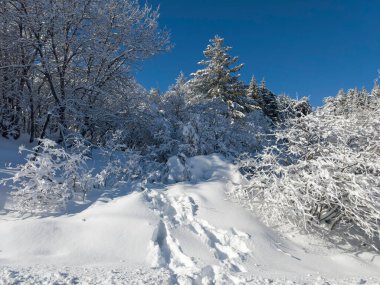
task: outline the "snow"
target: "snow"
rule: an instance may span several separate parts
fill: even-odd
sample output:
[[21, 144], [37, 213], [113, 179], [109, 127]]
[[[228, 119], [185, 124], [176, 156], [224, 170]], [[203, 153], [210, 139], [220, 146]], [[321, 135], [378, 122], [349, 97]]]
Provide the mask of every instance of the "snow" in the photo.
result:
[[[0, 138], [0, 179], [7, 177], [9, 177], [9, 170], [6, 170], [4, 167], [11, 163], [14, 164], [19, 164], [25, 162], [24, 156], [20, 154], [18, 150], [19, 146], [27, 144], [33, 146], [28, 143], [28, 138], [22, 135], [16, 144], [14, 140], [9, 140]], [[0, 184], [0, 215], [4, 208], [7, 198], [7, 189]]]
[[175, 156], [173, 156], [168, 159], [167, 163], [168, 171], [167, 181], [170, 183], [181, 182], [186, 180], [187, 173], [186, 172], [186, 168], [184, 164], [185, 163], [181, 161], [181, 157]]
[[[171, 159], [173, 171], [179, 161], [191, 180], [184, 182], [171, 181], [169, 185], [148, 185], [146, 191], [137, 191], [121, 195], [111, 195], [105, 194], [85, 207], [71, 207], [70, 212], [47, 217], [20, 217], [7, 210], [6, 191], [2, 188], [0, 194], [0, 284], [202, 284], [380, 284], [380, 259], [376, 254], [368, 252], [350, 252], [330, 247], [319, 239], [294, 233], [285, 235], [262, 224], [254, 214], [233, 201], [227, 194], [234, 185], [244, 182], [236, 168], [219, 154], [191, 158], [181, 162], [175, 158]], [[16, 156], [17, 145], [13, 142], [0, 140], [0, 165], [10, 162], [22, 162], [22, 157]]]

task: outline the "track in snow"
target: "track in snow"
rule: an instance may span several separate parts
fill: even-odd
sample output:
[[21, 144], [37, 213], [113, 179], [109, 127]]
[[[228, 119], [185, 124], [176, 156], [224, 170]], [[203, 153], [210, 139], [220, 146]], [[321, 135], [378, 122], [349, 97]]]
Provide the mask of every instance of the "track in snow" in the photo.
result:
[[[169, 195], [166, 192], [153, 190], [146, 193], [146, 198], [150, 205], [150, 208], [160, 216], [160, 221], [153, 235], [150, 247], [149, 257], [152, 261], [151, 263], [152, 267], [165, 267], [169, 269], [172, 274], [172, 284], [241, 284], [245, 281], [233, 274], [246, 271], [243, 264], [245, 258], [251, 253], [245, 242], [249, 239], [249, 235], [235, 229], [228, 230], [216, 228], [208, 223], [208, 222], [197, 217], [198, 206], [192, 197], [185, 194], [175, 195]], [[215, 257], [216, 265], [208, 265], [203, 267], [196, 262], [195, 258], [184, 253], [180, 243], [174, 236], [173, 231], [179, 228], [186, 229], [191, 232], [194, 237], [206, 245], [210, 253]]]

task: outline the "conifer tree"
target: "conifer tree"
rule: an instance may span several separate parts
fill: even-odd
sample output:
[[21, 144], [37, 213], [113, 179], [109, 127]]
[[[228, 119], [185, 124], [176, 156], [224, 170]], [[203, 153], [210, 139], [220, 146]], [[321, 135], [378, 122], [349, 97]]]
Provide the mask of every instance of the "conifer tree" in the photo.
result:
[[340, 89], [336, 97], [336, 104], [335, 109], [336, 107], [336, 112], [339, 114], [343, 114], [347, 113], [347, 95], [344, 91], [343, 89]]
[[380, 98], [380, 88], [377, 78], [374, 82], [374, 86], [371, 92], [371, 96], [374, 98]]
[[358, 91], [356, 87], [355, 89], [349, 89], [347, 92], [347, 98], [346, 102], [347, 112], [353, 112], [356, 108], [356, 99]]
[[266, 84], [264, 79], [262, 79], [260, 86], [259, 92], [259, 96], [261, 99], [260, 106], [265, 114], [273, 120], [277, 120], [278, 114], [278, 110], [276, 97], [271, 91], [266, 88]]
[[233, 74], [242, 70], [243, 64], [233, 66], [237, 61], [239, 57], [231, 57], [227, 52], [232, 48], [224, 45], [224, 39], [216, 35], [210, 42], [205, 51], [203, 52], [206, 59], [197, 63], [206, 67], [192, 74], [193, 78], [191, 81], [192, 88], [196, 95], [206, 96], [208, 98], [222, 97], [225, 100], [231, 100], [234, 96], [243, 94], [243, 85], [239, 79], [239, 74], [235, 75]]
[[250, 83], [247, 90], [247, 97], [254, 99], [260, 106], [262, 102], [261, 92], [260, 94], [259, 90], [255, 76], [252, 76]]
[[363, 107], [368, 105], [369, 101], [369, 97], [370, 95], [368, 91], [367, 91], [365, 87], [364, 86], [360, 92], [359, 91], [358, 105], [359, 107]]
[[264, 77], [261, 81], [260, 85], [260, 89], [263, 90], [267, 89], [266, 88], [266, 83]]
[[176, 82], [172, 87], [171, 85], [170, 90], [175, 92], [177, 93], [181, 93], [185, 92], [185, 85], [187, 81], [186, 77], [182, 71], [181, 71], [177, 78], [176, 77]]

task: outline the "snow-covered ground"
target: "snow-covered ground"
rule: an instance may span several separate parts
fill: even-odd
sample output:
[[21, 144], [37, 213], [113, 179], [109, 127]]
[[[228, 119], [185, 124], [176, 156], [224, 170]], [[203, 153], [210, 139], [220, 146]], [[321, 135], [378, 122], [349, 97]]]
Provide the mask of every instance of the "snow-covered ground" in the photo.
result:
[[[205, 157], [196, 157], [189, 160], [191, 182], [179, 182], [169, 185], [151, 186], [144, 191], [132, 192], [126, 195], [100, 195], [98, 199], [85, 207], [73, 207], [69, 213], [47, 217], [18, 217], [7, 210], [7, 192], [3, 186], [0, 191], [0, 284], [197, 284], [380, 284], [380, 256], [367, 252], [349, 252], [329, 247], [318, 239], [296, 234], [284, 236], [262, 224], [255, 215], [230, 199], [227, 194], [235, 184], [241, 183], [241, 178], [234, 166], [216, 154]], [[1, 140], [0, 145], [0, 167], [9, 162], [21, 162], [23, 157], [16, 157], [17, 147], [14, 142]]]

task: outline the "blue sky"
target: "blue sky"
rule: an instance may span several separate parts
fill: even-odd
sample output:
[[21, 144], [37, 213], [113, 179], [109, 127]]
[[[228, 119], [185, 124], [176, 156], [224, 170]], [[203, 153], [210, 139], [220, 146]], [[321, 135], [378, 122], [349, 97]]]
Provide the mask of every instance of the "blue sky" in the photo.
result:
[[232, 47], [231, 55], [237, 55], [245, 66], [241, 73], [241, 80], [248, 82], [253, 73], [258, 80], [264, 77], [269, 88], [276, 93], [285, 93], [293, 97], [309, 96], [314, 106], [321, 105], [323, 97], [335, 95], [340, 88], [364, 87], [371, 89], [380, 67], [380, 1], [374, 0], [353, 1], [295, 0], [261, 0], [147, 0], [155, 7], [160, 6], [160, 24], [171, 31], [174, 48], [168, 53], [156, 56], [143, 64], [141, 69], [136, 72], [137, 79], [147, 88], [155, 87], [164, 92], [182, 70], [188, 76], [200, 67], [196, 63], [203, 58], [202, 52], [208, 44], [208, 40], [217, 34], [225, 38], [226, 44]]

